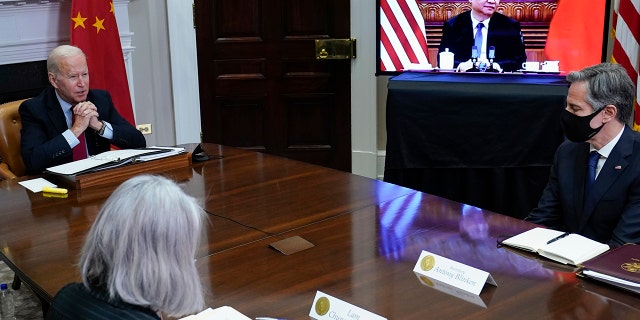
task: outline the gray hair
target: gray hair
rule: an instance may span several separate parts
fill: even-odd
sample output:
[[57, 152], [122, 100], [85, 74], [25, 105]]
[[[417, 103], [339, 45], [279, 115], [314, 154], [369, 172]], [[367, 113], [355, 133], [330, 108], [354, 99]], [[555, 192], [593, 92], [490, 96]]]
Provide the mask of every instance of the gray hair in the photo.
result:
[[62, 45], [53, 49], [50, 53], [47, 60], [47, 71], [53, 73], [54, 75], [58, 75], [60, 70], [59, 69], [59, 58], [80, 55], [84, 56], [86, 60], [86, 56], [83, 51], [79, 48], [75, 46], [67, 45]]
[[205, 214], [194, 198], [184, 193], [182, 189], [172, 181], [163, 177], [152, 175], [142, 175], [130, 179], [121, 184], [106, 201], [86, 238], [79, 262], [84, 285], [91, 290], [96, 288], [108, 291], [110, 297], [118, 297], [128, 303], [149, 308], [173, 317], [183, 316], [201, 311], [204, 306], [204, 295], [198, 272], [195, 265], [195, 255], [199, 243], [203, 221]]
[[586, 81], [588, 90], [585, 99], [592, 107], [594, 112], [603, 108], [607, 105], [613, 105], [618, 109], [617, 118], [622, 124], [626, 124], [630, 121], [633, 111], [635, 92], [634, 84], [624, 68], [618, 64], [610, 63], [601, 63], [583, 69], [579, 71], [574, 71], [569, 73], [566, 78], [570, 83]]

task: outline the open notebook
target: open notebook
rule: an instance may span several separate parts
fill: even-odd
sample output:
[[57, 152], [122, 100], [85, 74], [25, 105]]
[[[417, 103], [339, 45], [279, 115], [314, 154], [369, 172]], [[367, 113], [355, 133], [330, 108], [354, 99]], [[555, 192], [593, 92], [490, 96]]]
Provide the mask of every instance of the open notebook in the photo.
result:
[[609, 250], [609, 246], [605, 244], [595, 241], [578, 234], [564, 232], [551, 229], [537, 227], [514, 236], [502, 241], [502, 244], [516, 248], [537, 253], [546, 258], [566, 264], [576, 265], [576, 266]]

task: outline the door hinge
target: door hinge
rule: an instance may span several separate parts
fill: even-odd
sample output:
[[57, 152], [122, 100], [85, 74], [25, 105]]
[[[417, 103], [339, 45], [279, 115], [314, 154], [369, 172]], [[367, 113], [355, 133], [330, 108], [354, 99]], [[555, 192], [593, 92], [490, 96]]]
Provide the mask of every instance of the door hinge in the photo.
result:
[[195, 4], [195, 0], [193, 4], [192, 2], [192, 10], [193, 24], [193, 28], [196, 29], [196, 21]]

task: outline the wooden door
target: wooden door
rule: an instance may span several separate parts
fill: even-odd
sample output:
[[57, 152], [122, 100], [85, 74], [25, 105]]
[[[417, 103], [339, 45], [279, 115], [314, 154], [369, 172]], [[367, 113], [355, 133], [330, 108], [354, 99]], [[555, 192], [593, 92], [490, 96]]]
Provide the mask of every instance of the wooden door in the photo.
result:
[[351, 170], [350, 105], [350, 60], [315, 60], [315, 39], [349, 38], [349, 0], [195, 0], [195, 16], [203, 141], [256, 150], [318, 164], [346, 171]]

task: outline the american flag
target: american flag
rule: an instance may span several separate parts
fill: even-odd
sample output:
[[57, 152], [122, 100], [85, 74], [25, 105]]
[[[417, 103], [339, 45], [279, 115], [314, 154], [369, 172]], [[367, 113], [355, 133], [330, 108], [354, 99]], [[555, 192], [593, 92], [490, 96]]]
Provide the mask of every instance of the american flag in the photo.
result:
[[640, 0], [618, 0], [615, 6], [615, 11], [613, 19], [613, 32], [614, 42], [612, 58], [612, 62], [618, 63], [624, 67], [631, 78], [636, 84], [635, 116], [634, 117], [634, 130], [640, 131], [640, 113], [638, 99], [640, 96], [640, 78], [639, 74], [640, 64]]
[[411, 64], [428, 64], [426, 35], [424, 25], [424, 20], [422, 16], [416, 0], [380, 0], [380, 67], [381, 71], [399, 71], [407, 67]]

